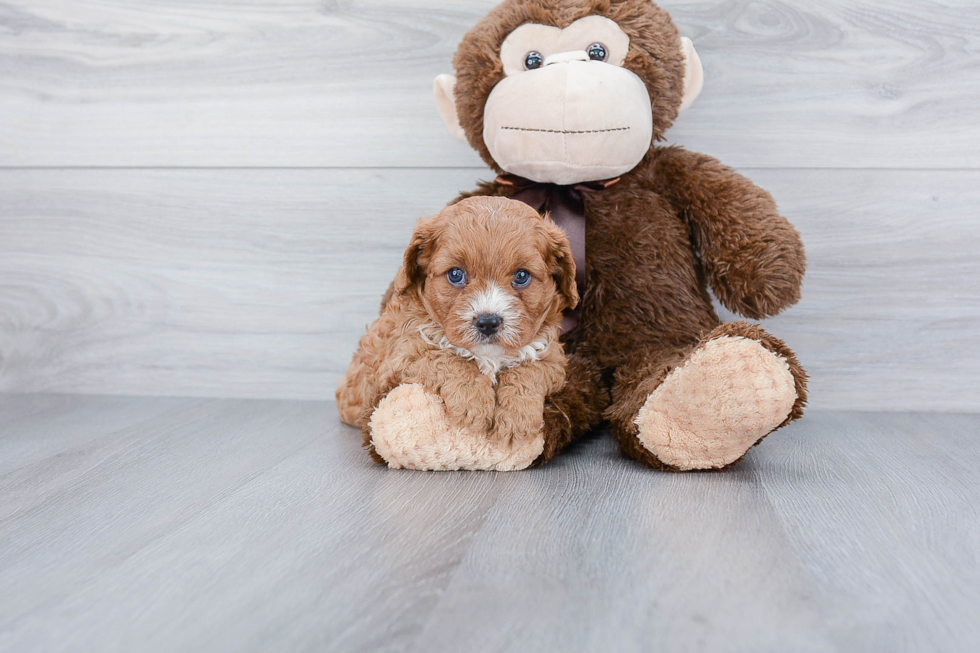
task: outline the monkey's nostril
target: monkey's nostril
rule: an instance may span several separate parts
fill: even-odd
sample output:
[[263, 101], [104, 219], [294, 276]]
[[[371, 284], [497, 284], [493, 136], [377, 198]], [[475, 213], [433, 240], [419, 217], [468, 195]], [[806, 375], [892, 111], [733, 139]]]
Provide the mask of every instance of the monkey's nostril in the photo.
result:
[[487, 336], [494, 334], [503, 322], [502, 316], [496, 314], [484, 313], [477, 316], [474, 321], [474, 326], [482, 335]]

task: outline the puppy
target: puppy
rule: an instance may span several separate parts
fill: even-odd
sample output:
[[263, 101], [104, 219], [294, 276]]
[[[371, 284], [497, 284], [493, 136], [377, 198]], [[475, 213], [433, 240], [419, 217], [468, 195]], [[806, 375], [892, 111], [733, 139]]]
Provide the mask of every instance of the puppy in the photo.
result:
[[365, 445], [375, 460], [394, 468], [438, 470], [463, 469], [515, 470], [527, 467], [543, 452], [543, 400], [564, 385], [565, 357], [558, 338], [563, 311], [578, 304], [574, 263], [566, 236], [552, 221], [521, 202], [495, 197], [467, 198], [418, 224], [399, 271], [382, 304], [382, 313], [363, 337], [336, 394], [342, 420], [363, 430]]

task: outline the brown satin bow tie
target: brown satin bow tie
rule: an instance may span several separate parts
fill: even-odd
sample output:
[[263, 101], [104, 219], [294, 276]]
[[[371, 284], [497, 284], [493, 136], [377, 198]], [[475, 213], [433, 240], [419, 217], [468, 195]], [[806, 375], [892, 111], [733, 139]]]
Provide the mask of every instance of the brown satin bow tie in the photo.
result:
[[[565, 233], [568, 238], [576, 268], [576, 284], [580, 298], [584, 297], [586, 286], [585, 261], [586, 239], [586, 224], [583, 193], [601, 191], [619, 182], [620, 178], [610, 180], [567, 185], [535, 182], [515, 175], [507, 174], [496, 177], [497, 184], [514, 187], [516, 191], [510, 198], [523, 202], [543, 214], [548, 211], [551, 218]], [[562, 332], [566, 334], [573, 330], [579, 323], [581, 314], [581, 299], [579, 306], [572, 310], [566, 310], [563, 316]]]

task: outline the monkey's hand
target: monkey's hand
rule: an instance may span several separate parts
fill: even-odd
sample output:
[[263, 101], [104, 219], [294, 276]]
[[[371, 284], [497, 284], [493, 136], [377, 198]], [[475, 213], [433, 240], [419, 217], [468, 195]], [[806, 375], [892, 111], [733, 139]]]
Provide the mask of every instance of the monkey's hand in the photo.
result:
[[774, 200], [767, 192], [712, 157], [671, 147], [658, 150], [651, 178], [655, 190], [666, 197], [689, 223], [693, 239], [711, 286], [720, 302], [728, 309], [753, 319], [761, 319], [776, 314], [799, 301], [806, 256], [799, 235], [790, 223], [778, 213]]

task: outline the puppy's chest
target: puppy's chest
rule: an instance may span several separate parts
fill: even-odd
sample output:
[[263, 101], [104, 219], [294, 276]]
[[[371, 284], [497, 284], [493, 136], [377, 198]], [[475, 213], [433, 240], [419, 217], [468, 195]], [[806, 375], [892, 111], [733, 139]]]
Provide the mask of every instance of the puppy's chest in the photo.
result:
[[514, 352], [510, 352], [498, 345], [491, 344], [481, 345], [468, 349], [453, 345], [446, 336], [442, 329], [433, 323], [419, 328], [419, 334], [428, 346], [449, 351], [465, 360], [469, 361], [483, 374], [489, 377], [495, 383], [500, 372], [518, 365], [538, 361], [550, 345], [546, 339], [539, 339]]
[[521, 350], [515, 354], [506, 352], [503, 348], [495, 345], [479, 345], [471, 350], [461, 349], [457, 353], [465, 358], [472, 360], [483, 374], [489, 377], [495, 383], [500, 372], [523, 363], [536, 361], [538, 357], [538, 352], [532, 348], [528, 351]]

